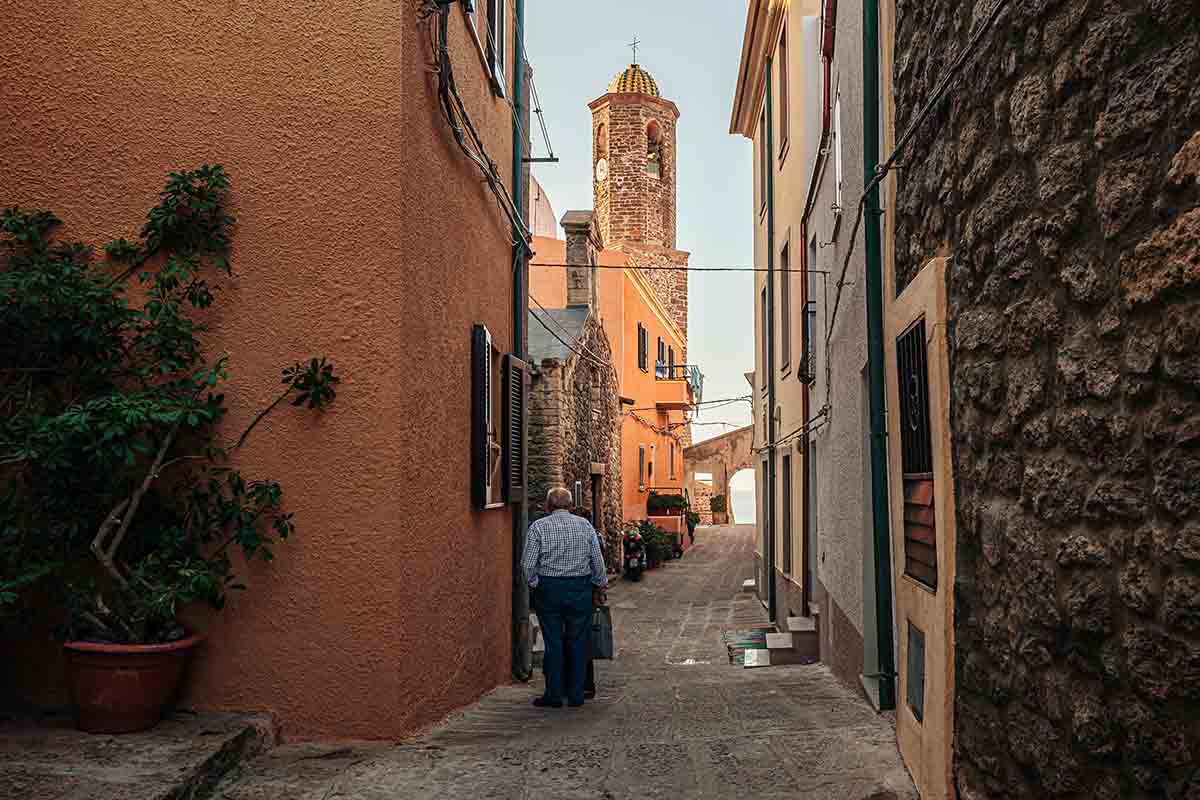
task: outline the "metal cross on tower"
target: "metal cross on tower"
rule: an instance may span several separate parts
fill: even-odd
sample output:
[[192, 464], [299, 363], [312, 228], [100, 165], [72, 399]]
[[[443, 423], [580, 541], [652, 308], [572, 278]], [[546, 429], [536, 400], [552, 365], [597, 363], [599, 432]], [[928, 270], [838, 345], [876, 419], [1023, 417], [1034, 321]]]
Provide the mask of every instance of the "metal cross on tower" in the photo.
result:
[[632, 48], [633, 55], [633, 62], [631, 63], [637, 64], [637, 48], [640, 43], [635, 34], [632, 42], [627, 45]]

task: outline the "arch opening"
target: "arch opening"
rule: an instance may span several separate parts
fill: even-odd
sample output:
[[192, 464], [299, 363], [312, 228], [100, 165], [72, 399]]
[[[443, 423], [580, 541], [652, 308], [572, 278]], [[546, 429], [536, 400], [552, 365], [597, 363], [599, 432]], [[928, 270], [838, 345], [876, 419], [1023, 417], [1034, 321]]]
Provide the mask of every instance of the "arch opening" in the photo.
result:
[[737, 471], [729, 480], [729, 495], [727, 502], [733, 524], [756, 524], [756, 519], [758, 495], [755, 470], [749, 466]]

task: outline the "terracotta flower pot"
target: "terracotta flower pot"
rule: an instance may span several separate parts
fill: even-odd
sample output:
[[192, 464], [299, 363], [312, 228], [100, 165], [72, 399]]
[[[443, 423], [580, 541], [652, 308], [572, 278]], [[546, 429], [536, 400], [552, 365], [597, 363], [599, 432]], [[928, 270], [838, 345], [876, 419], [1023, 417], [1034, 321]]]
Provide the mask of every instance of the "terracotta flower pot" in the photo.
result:
[[65, 643], [68, 688], [74, 705], [78, 728], [89, 733], [126, 733], [150, 729], [160, 720], [163, 708], [175, 693], [188, 659], [204, 637], [193, 635], [179, 641], [162, 644], [140, 645], [106, 644], [74, 641]]

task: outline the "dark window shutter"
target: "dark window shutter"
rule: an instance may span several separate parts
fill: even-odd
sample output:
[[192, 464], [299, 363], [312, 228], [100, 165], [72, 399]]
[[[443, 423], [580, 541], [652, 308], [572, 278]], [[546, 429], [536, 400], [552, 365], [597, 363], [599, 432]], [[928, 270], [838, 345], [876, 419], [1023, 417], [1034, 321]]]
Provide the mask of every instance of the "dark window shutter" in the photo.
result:
[[504, 425], [504, 443], [503, 466], [505, 499], [509, 503], [519, 503], [525, 501], [526, 491], [527, 436], [527, 411], [526, 407], [528, 367], [526, 363], [510, 353], [506, 358], [503, 413]]
[[488, 421], [490, 417], [490, 384], [491, 336], [484, 325], [474, 325], [472, 333], [471, 385], [472, 389], [471, 422], [471, 495], [474, 508], [483, 509], [487, 503], [488, 485]]

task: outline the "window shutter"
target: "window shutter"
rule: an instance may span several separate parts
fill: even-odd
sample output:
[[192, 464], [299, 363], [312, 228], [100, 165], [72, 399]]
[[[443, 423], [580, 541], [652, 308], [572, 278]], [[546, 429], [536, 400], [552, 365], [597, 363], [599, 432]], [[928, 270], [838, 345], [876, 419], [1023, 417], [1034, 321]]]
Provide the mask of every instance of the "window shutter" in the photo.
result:
[[505, 499], [509, 503], [524, 502], [526, 493], [527, 433], [527, 411], [526, 407], [528, 366], [525, 362], [510, 353], [506, 357], [503, 413], [504, 425], [504, 445], [503, 466]]
[[486, 507], [488, 498], [488, 428], [491, 415], [490, 367], [491, 353], [491, 335], [484, 325], [474, 325], [472, 335], [471, 383], [472, 388], [471, 427], [471, 487], [472, 503], [475, 509], [480, 510]]

